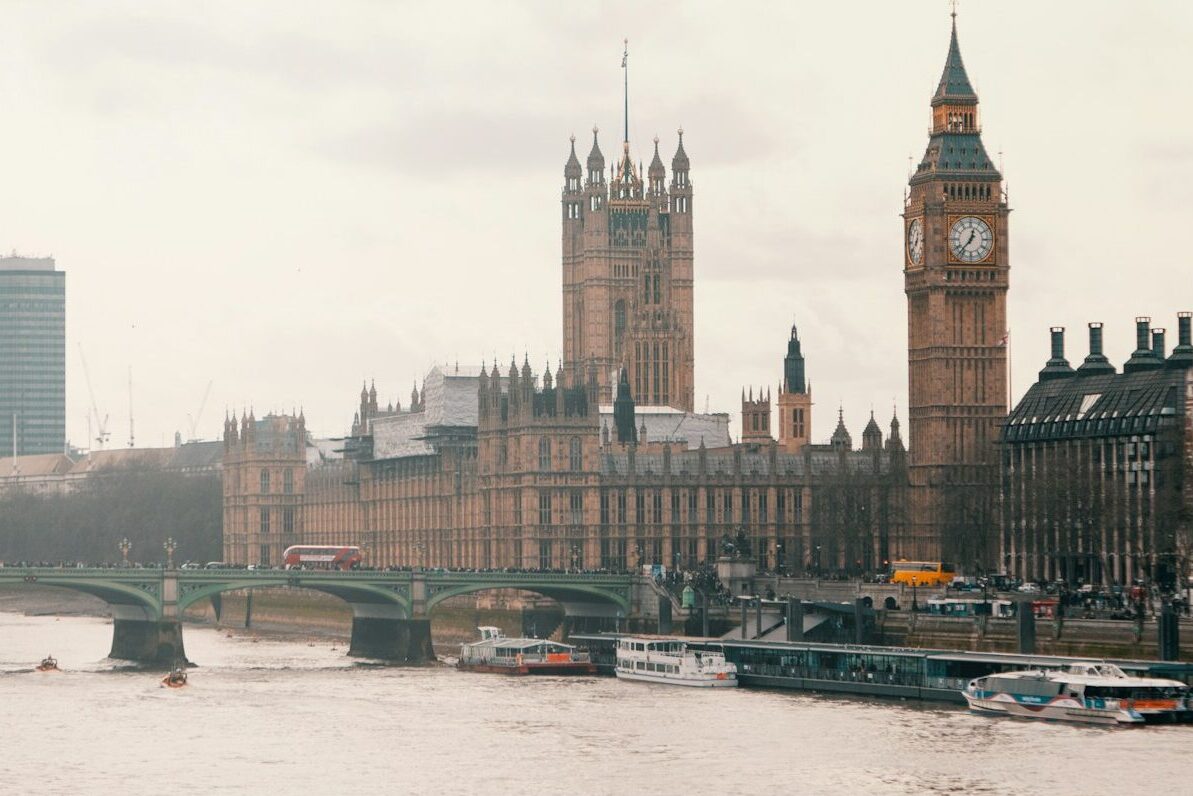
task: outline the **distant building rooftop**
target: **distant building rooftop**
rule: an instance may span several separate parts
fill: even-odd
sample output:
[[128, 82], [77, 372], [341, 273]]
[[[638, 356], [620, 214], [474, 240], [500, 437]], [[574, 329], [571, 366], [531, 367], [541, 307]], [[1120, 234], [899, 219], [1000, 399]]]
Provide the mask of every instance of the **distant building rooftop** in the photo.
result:
[[[729, 432], [729, 415], [725, 413], [704, 414], [688, 412], [666, 406], [641, 406], [634, 407], [635, 425], [640, 429], [644, 424], [646, 429], [645, 438], [639, 438], [639, 443], [669, 442], [684, 443], [688, 449], [698, 449], [703, 441], [705, 448], [717, 448], [728, 447], [731, 443]], [[600, 410], [601, 424], [609, 428], [611, 434], [615, 434], [613, 405], [601, 405]]]
[[51, 257], [26, 257], [15, 255], [8, 256], [0, 256], [0, 271], [55, 271], [55, 260]]

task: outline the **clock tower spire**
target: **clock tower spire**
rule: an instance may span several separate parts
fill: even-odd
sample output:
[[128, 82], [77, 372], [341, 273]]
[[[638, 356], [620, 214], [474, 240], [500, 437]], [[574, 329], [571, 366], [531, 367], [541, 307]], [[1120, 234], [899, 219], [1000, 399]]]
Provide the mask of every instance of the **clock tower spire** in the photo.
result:
[[1001, 175], [985, 150], [981, 137], [978, 101], [961, 57], [954, 11], [949, 47], [943, 72], [931, 102], [931, 131], [925, 154], [911, 176], [903, 215], [905, 292], [908, 299], [910, 476], [913, 488], [913, 522], [908, 549], [898, 553], [908, 558], [943, 559], [967, 569], [990, 565], [998, 484], [996, 446], [998, 430], [1007, 412], [1006, 309], [1009, 269], [1008, 212]]

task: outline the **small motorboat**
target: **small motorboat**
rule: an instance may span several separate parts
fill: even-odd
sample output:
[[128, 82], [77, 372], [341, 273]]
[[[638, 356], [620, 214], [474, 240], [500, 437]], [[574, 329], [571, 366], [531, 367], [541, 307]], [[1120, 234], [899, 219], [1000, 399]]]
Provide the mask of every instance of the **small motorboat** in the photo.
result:
[[177, 665], [162, 679], [161, 684], [166, 687], [173, 688], [180, 688], [187, 685], [187, 674], [184, 668]]
[[57, 660], [51, 655], [47, 655], [35, 669], [40, 672], [59, 671]]

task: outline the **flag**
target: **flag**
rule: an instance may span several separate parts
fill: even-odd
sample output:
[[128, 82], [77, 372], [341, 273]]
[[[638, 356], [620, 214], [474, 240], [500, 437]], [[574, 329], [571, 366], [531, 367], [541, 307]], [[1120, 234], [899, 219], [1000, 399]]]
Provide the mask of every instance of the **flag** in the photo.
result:
[[628, 50], [628, 39], [625, 44], [625, 49], [623, 53], [623, 58], [621, 66], [623, 68], [627, 68]]
[[998, 344], [999, 347], [1005, 347], [1008, 345], [1010, 332], [1008, 329], [1004, 334], [1000, 340]]

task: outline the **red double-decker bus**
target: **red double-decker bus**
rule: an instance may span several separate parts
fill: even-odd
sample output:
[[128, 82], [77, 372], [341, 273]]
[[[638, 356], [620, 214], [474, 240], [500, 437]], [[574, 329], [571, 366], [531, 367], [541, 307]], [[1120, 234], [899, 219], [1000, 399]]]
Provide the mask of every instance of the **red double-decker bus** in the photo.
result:
[[338, 569], [346, 571], [358, 567], [362, 560], [360, 548], [355, 546], [331, 546], [295, 545], [287, 548], [282, 556], [285, 569], [297, 568], [310, 569]]

